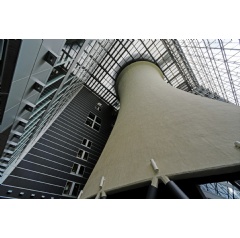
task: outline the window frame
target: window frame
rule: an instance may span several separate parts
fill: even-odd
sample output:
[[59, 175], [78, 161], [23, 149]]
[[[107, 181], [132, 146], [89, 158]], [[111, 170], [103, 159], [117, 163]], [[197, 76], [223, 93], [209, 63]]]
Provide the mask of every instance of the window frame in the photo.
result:
[[[71, 169], [71, 172], [70, 173], [74, 175], [76, 175], [82, 177], [84, 176], [85, 171], [86, 167], [83, 165], [76, 163], [74, 163], [73, 162], [72, 170], [75, 165], [76, 166], [77, 166], [76, 172], [73, 172]], [[82, 169], [83, 167], [83, 172], [80, 174], [81, 167]]]
[[[86, 161], [88, 161], [89, 156], [89, 152], [86, 151], [82, 149], [79, 149], [77, 153], [77, 156], [76, 157], [80, 159], [82, 159]], [[82, 154], [80, 158], [78, 155], [81, 150], [82, 152]], [[87, 154], [87, 158], [85, 160], [85, 154]]]
[[95, 107], [96, 110], [100, 112], [102, 111], [102, 107], [103, 107], [102, 103], [98, 102], [96, 106]]
[[[92, 144], [93, 144], [92, 141], [88, 140], [90, 139], [83, 138], [81, 145], [85, 146], [83, 147], [91, 148]], [[86, 140], [86, 143], [84, 143], [84, 140]], [[89, 145], [90, 142], [90, 147]]]
[[[81, 185], [82, 184], [71, 181], [67, 180], [64, 188], [62, 194], [63, 196], [78, 197], [79, 194], [81, 190]], [[73, 195], [73, 192], [76, 185], [79, 185], [79, 188], [77, 193], [78, 193], [77, 195]], [[64, 193], [65, 190], [67, 185], [68, 185], [69, 182], [70, 184], [70, 189], [67, 190], [69, 190], [68, 194]]]
[[[100, 131], [101, 127], [101, 125], [102, 119], [98, 116], [90, 111], [88, 116], [87, 117], [85, 124], [89, 127], [93, 129], [98, 132]], [[94, 117], [94, 119], [92, 119], [92, 114]], [[99, 127], [99, 129], [96, 129], [96, 127]], [[97, 120], [99, 121], [100, 119], [100, 122], [97, 122]]]

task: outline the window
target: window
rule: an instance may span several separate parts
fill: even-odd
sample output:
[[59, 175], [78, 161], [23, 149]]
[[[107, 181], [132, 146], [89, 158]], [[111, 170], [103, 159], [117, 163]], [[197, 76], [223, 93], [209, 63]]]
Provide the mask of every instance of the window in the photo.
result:
[[77, 157], [82, 158], [83, 157], [83, 153], [84, 151], [83, 150], [79, 150], [78, 155], [77, 153]]
[[93, 126], [93, 130], [94, 129], [98, 131], [100, 130], [100, 125], [96, 124], [94, 124]]
[[80, 149], [77, 154], [77, 157], [81, 159], [87, 160], [89, 155], [89, 153], [81, 149]]
[[93, 120], [95, 119], [95, 115], [94, 114], [90, 112], [88, 117]]
[[102, 104], [101, 103], [97, 103], [97, 105], [95, 107], [96, 110], [101, 111], [102, 107]]
[[96, 117], [96, 122], [100, 124], [101, 124], [101, 119], [98, 117]]
[[79, 193], [82, 188], [83, 187], [79, 184], [74, 182], [67, 181], [66, 185], [64, 189], [63, 194], [66, 195], [77, 197]]
[[88, 154], [89, 156], [88, 152], [84, 152], [83, 159], [86, 160], [88, 159]]
[[88, 118], [87, 116], [86, 125], [87, 125], [92, 128], [98, 131], [100, 130], [101, 123], [101, 119], [97, 116], [90, 112]]
[[72, 168], [71, 173], [75, 173], [76, 175], [78, 168], [78, 164], [74, 164]]
[[63, 194], [68, 195], [70, 195], [70, 191], [73, 184], [73, 183], [68, 181], [64, 189]]
[[80, 191], [80, 184], [75, 183], [73, 187], [72, 194], [71, 195], [76, 197], [76, 195], [77, 197]]
[[91, 127], [92, 127], [93, 123], [93, 121], [88, 118], [87, 119], [86, 124]]
[[82, 143], [85, 147], [87, 144], [87, 139], [84, 138]]
[[92, 142], [90, 141], [88, 141], [88, 143], [87, 147], [91, 148]]
[[72, 168], [71, 173], [74, 174], [78, 175], [83, 176], [85, 169], [86, 168], [82, 165], [74, 163]]
[[91, 141], [85, 138], [84, 138], [82, 142], [82, 146], [83, 145], [89, 148], [91, 147], [92, 143]]
[[81, 176], [83, 176], [85, 169], [85, 167], [81, 165], [80, 166], [78, 174]]

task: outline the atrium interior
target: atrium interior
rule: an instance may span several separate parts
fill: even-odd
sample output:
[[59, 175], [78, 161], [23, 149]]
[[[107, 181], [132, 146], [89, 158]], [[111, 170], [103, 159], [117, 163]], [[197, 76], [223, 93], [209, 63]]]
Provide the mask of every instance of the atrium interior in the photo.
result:
[[[221, 39], [207, 40], [177, 39], [161, 40], [145, 40], [116, 39], [98, 40], [69, 39], [65, 40], [0, 40], [0, 133], [1, 137], [0, 144], [0, 190], [6, 187], [0, 198], [10, 198], [14, 188], [18, 189], [18, 194], [12, 197], [24, 198], [25, 189], [30, 191], [28, 198], [43, 191], [41, 198], [50, 198], [46, 194], [58, 194], [60, 199], [62, 195], [68, 198], [77, 198], [82, 190], [102, 151], [116, 119], [121, 106], [115, 87], [116, 80], [123, 68], [134, 62], [141, 61], [148, 61], [154, 63], [162, 72], [164, 81], [173, 87], [201, 97], [206, 97], [210, 100], [215, 100], [234, 105], [239, 107], [240, 99], [240, 40], [229, 40]], [[73, 160], [73, 166], [66, 163], [65, 167], [70, 167], [65, 173], [77, 174], [83, 180], [73, 180], [66, 176], [63, 184], [56, 181], [55, 185], [62, 188], [53, 193], [50, 188], [46, 191], [36, 185], [16, 185], [15, 180], [10, 181], [10, 177], [22, 178], [24, 172], [14, 173], [18, 167], [22, 170], [32, 172], [34, 169], [20, 164], [25, 162], [25, 156], [30, 156], [36, 144], [46, 136], [50, 136], [51, 126], [69, 110], [76, 104], [80, 104], [89, 91], [92, 95], [88, 102], [82, 104], [84, 108], [91, 105], [97, 112], [91, 113], [93, 109], [88, 109], [86, 125], [97, 131], [104, 127], [103, 118], [100, 113], [102, 108], [108, 122], [103, 135], [92, 135], [97, 141], [102, 139], [102, 145], [96, 149], [96, 159], [91, 158], [88, 154], [95, 153], [90, 150], [79, 150], [77, 156], [82, 159], [90, 158], [89, 165], [84, 163], [79, 165]], [[235, 172], [229, 176], [219, 176], [213, 179], [209, 178], [197, 181], [199, 190], [204, 198], [216, 198], [236, 199], [240, 198], [240, 176]], [[49, 184], [48, 179], [34, 177], [28, 177], [28, 180]], [[90, 142], [95, 140], [86, 137], [80, 138], [86, 147], [93, 148]], [[54, 176], [49, 172], [40, 172], [45, 176]], [[36, 168], [34, 173], [40, 173]], [[56, 174], [57, 179], [63, 179]], [[30, 163], [39, 164], [35, 161]]]

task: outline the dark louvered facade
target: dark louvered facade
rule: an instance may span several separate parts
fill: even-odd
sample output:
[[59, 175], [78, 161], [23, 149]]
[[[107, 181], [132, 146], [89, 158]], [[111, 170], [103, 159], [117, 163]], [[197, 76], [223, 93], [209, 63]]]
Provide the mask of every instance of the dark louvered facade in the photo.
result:
[[[113, 108], [109, 106], [86, 88], [84, 86], [77, 95], [65, 109], [17, 166], [3, 183], [0, 188], [0, 197], [29, 198], [75, 198], [74, 187], [71, 195], [63, 193], [67, 183], [68, 182], [77, 184], [77, 195], [84, 186], [99, 157], [112, 129], [115, 118], [115, 112]], [[87, 125], [86, 122], [90, 112], [102, 120], [99, 131]], [[79, 150], [89, 153], [87, 158], [79, 158], [78, 155]], [[81, 174], [74, 172], [74, 165], [81, 168]], [[91, 146], [83, 145], [84, 139], [91, 142]], [[97, 105], [101, 103], [101, 111], [97, 110]]]

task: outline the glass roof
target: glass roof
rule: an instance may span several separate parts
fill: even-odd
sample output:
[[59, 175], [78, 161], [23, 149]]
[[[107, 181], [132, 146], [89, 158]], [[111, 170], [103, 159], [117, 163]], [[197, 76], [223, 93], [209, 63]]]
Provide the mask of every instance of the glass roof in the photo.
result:
[[[218, 196], [219, 198], [232, 199], [240, 199], [240, 197], [239, 182], [237, 181], [228, 182], [230, 181], [226, 181], [222, 182], [216, 183], [211, 183], [199, 185], [202, 190], [214, 195]], [[216, 198], [215, 196], [214, 198]]]
[[239, 41], [227, 40], [147, 40], [126, 40], [92, 40], [85, 49], [75, 69], [74, 74], [80, 78], [86, 86], [109, 104], [113, 106], [118, 110], [119, 104], [114, 87], [117, 74], [128, 62], [139, 60], [147, 60], [153, 62], [159, 66], [164, 75], [164, 80], [172, 86], [186, 91], [215, 99], [233, 103], [239, 105], [240, 88], [239, 71], [239, 54], [240, 50]]
[[240, 99], [240, 40], [225, 40], [216, 39], [212, 40], [179, 40], [180, 45], [199, 83], [206, 88], [210, 89], [211, 91], [216, 93], [228, 101], [237, 105], [239, 105]]

